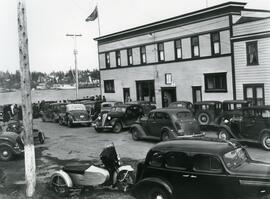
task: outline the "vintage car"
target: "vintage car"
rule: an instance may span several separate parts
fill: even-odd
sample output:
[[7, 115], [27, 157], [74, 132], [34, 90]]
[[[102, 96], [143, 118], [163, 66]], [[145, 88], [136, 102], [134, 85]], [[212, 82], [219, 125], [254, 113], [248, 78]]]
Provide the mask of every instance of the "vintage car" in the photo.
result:
[[19, 155], [23, 154], [24, 147], [23, 142], [21, 138], [17, 133], [13, 132], [0, 131], [0, 161], [7, 161], [12, 159], [13, 158], [17, 155]]
[[224, 123], [225, 120], [229, 120], [233, 117], [239, 117], [243, 114], [242, 113], [241, 109], [250, 106], [250, 102], [246, 100], [226, 100], [222, 102], [222, 106], [223, 110], [221, 114], [215, 119], [215, 123], [218, 124]]
[[124, 128], [128, 128], [137, 120], [144, 115], [143, 110], [143, 109], [140, 105], [134, 104], [124, 104], [113, 107], [110, 112], [106, 113], [103, 114], [99, 116], [93, 125], [95, 129], [97, 132], [101, 132], [105, 129], [107, 129], [111, 130], [115, 133], [119, 133]]
[[126, 102], [126, 104], [137, 104], [141, 106], [142, 106], [143, 110], [145, 115], [147, 115], [151, 110], [156, 109], [156, 105], [148, 101], [132, 101], [130, 102]]
[[135, 124], [131, 125], [130, 130], [133, 140], [138, 140], [144, 138], [157, 139], [163, 141], [187, 135], [191, 135], [200, 134], [200, 128], [198, 123], [194, 117], [191, 111], [187, 109], [178, 109], [165, 108], [161, 109], [157, 109], [153, 110], [145, 117], [140, 118]]
[[269, 198], [270, 190], [270, 164], [263, 162], [252, 160], [246, 149], [236, 142], [232, 142], [210, 138], [199, 137], [195, 138], [181, 138], [159, 143], [150, 149], [144, 161], [140, 162], [137, 167], [136, 182], [133, 193], [137, 199], [155, 199], [159, 198], [166, 199], [177, 199], [181, 198], [196, 199], [258, 199]]
[[218, 136], [221, 139], [228, 139], [232, 138], [241, 141], [256, 143], [260, 143], [265, 150], [270, 150], [270, 105], [266, 106], [260, 106], [248, 107], [241, 109], [242, 112], [240, 117], [233, 117], [229, 120], [225, 120], [223, 124], [219, 125], [221, 130]]
[[44, 111], [41, 111], [42, 121], [44, 122], [48, 122], [48, 121], [57, 123], [59, 120], [59, 115], [65, 113], [66, 111], [66, 107], [67, 103], [52, 103], [51, 105], [50, 103]]
[[98, 116], [100, 114], [102, 101], [100, 100], [95, 101], [89, 100], [88, 100], [81, 101], [81, 104], [84, 104], [88, 113], [90, 116], [92, 120], [92, 121], [96, 120], [96, 119]]
[[[23, 129], [23, 125], [21, 121], [13, 121], [9, 123], [8, 124], [5, 130], [5, 131], [9, 132], [13, 132], [21, 136], [22, 137], [24, 136], [22, 135]], [[39, 130], [34, 126], [33, 127], [33, 136], [35, 144], [37, 141], [41, 144], [43, 144], [45, 141], [45, 137], [44, 133]]]
[[117, 106], [123, 104], [123, 102], [117, 101], [107, 101], [102, 103], [101, 104], [101, 114], [106, 113], [110, 111], [111, 111], [112, 107]]
[[218, 101], [203, 101], [199, 102], [195, 102], [194, 105], [194, 113], [195, 117], [201, 125], [205, 125], [209, 124], [214, 123], [216, 117], [217, 118], [222, 112], [222, 102]]
[[68, 127], [72, 127], [75, 125], [81, 124], [86, 125], [91, 125], [92, 121], [92, 120], [86, 109], [85, 105], [83, 104], [67, 104], [66, 107], [66, 112], [64, 113], [59, 114], [59, 124], [62, 125], [67, 125]]
[[191, 102], [187, 101], [175, 101], [177, 102], [173, 102], [168, 105], [168, 108], [178, 108], [182, 109], [182, 108], [191, 110], [192, 112], [194, 111], [193, 106], [193, 104]]

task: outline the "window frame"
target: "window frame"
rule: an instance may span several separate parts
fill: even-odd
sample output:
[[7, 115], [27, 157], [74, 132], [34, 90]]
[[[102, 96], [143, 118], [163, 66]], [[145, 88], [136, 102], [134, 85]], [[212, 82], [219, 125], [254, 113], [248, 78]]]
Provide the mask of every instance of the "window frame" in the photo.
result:
[[[192, 164], [192, 170], [196, 172], [207, 173], [222, 174], [224, 171], [224, 166], [221, 159], [219, 157], [209, 154], [197, 154], [192, 157], [193, 166]], [[213, 158], [217, 160], [220, 164], [221, 168], [219, 169], [212, 169], [211, 166], [211, 162], [210, 160], [210, 165], [209, 170], [199, 169], [198, 170], [195, 166], [195, 158], [199, 157], [197, 156], [202, 157], [204, 157]]]
[[[187, 171], [189, 169], [190, 165], [189, 166], [190, 162], [190, 157], [188, 153], [180, 151], [173, 151], [166, 153], [164, 156], [164, 162], [165, 168], [170, 169], [175, 169], [183, 171]], [[177, 154], [181, 154], [179, 153], [186, 155], [186, 157], [188, 160], [186, 167], [176, 166], [170, 166], [167, 162], [169, 156], [170, 158], [170, 155], [176, 155], [177, 157]]]
[[[147, 62], [146, 48], [145, 44], [144, 46], [140, 46], [140, 56], [141, 64], [146, 64]], [[143, 59], [143, 54], [145, 58], [145, 62]], [[144, 48], [144, 53], [143, 51]]]
[[[211, 46], [212, 56], [216, 56], [221, 54], [221, 49], [220, 36], [220, 32], [214, 32], [212, 33], [211, 34]], [[219, 47], [219, 51], [217, 54], [215, 51], [215, 43], [218, 42]], [[218, 41], [214, 41], [214, 34], [217, 34], [218, 36]]]
[[[133, 64], [133, 55], [132, 48], [128, 48], [127, 51], [127, 56], [128, 66], [132, 66]], [[130, 59], [131, 57], [131, 61]]]
[[[179, 60], [183, 59], [182, 47], [182, 43], [181, 39], [177, 39], [175, 40], [174, 41], [175, 56], [175, 60]], [[181, 57], [178, 57], [178, 52], [177, 54], [178, 51], [176, 50], [180, 49], [181, 55]], [[181, 42], [180, 43], [180, 48], [177, 47], [177, 41]]]
[[[205, 88], [205, 92], [228, 92], [227, 89], [227, 72], [223, 72], [219, 73], [205, 73], [204, 76]], [[208, 88], [208, 78], [218, 78], [215, 76], [221, 76], [219, 77], [223, 76], [224, 78], [224, 82], [222, 83], [225, 83], [223, 88], [216, 88], [217, 84], [216, 86], [214, 82], [213, 84], [214, 88]]]
[[121, 54], [120, 50], [116, 50], [115, 53], [116, 61], [116, 65], [117, 67], [121, 67]]
[[[192, 53], [191, 51], [192, 57], [193, 58], [201, 57], [200, 56], [200, 49], [199, 40], [199, 36], [194, 36], [190, 38], [191, 42], [191, 49]], [[198, 55], [195, 55], [194, 50], [196, 46], [198, 46]], [[196, 44], [198, 45], [194, 45], [193, 39], [197, 38], [198, 43]]]
[[107, 52], [105, 54], [105, 63], [106, 69], [110, 68], [110, 54], [111, 53]]
[[[251, 106], [258, 105], [258, 99], [261, 99], [257, 97], [257, 88], [262, 88], [262, 101], [262, 105], [265, 105], [265, 85], [263, 84], [243, 84], [243, 92], [244, 100], [246, 100], [250, 101]], [[251, 88], [252, 90], [252, 94], [253, 96], [252, 100], [248, 100], [247, 95], [247, 91], [246, 93], [247, 88]]]
[[[247, 66], [254, 66], [259, 65], [259, 61], [258, 48], [258, 41], [248, 41], [250, 42], [246, 42], [246, 60]], [[249, 62], [250, 58], [249, 50], [247, 49], [249, 49], [249, 45], [252, 45], [255, 44], [256, 54], [257, 59], [256, 63], [251, 63]]]
[[171, 85], [173, 81], [172, 80], [172, 73], [165, 73], [165, 84], [167, 85]]
[[[164, 62], [165, 60], [165, 55], [164, 42], [159, 42], [158, 44], [157, 42], [157, 46], [158, 58], [158, 62]], [[163, 58], [163, 59], [160, 58], [164, 57]], [[161, 47], [162, 45], [162, 49]], [[162, 57], [161, 55], [162, 53]]]
[[[104, 93], [115, 93], [115, 89], [114, 80], [103, 80], [104, 86]], [[112, 85], [112, 89], [107, 90], [109, 89], [107, 89], [106, 84], [109, 84], [107, 83], [112, 83], [111, 87]]]

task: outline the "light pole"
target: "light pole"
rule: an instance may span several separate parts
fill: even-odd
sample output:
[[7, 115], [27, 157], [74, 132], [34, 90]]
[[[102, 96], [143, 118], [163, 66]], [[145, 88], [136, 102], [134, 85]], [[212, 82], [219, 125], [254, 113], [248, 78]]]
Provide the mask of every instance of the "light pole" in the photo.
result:
[[74, 43], [74, 49], [73, 54], [74, 52], [75, 69], [76, 86], [76, 99], [78, 99], [78, 88], [79, 90], [78, 76], [77, 61], [77, 55], [78, 53], [76, 39], [77, 37], [81, 37], [83, 35], [79, 34], [66, 34], [66, 36], [70, 36], [73, 37]]

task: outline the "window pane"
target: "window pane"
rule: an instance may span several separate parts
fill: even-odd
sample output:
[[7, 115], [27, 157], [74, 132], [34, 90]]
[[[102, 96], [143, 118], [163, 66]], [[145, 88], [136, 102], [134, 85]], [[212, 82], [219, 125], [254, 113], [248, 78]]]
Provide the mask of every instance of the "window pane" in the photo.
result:
[[176, 41], [175, 45], [176, 43], [176, 48], [181, 48], [181, 40], [176, 40], [175, 43]]
[[220, 43], [219, 42], [215, 42], [214, 45], [214, 53], [216, 54], [220, 53]]
[[178, 47], [177, 51], [176, 55], [177, 53], [177, 58], [180, 59], [178, 58], [182, 58], [182, 52], [180, 47], [179, 49]]
[[152, 166], [160, 167], [162, 164], [163, 160], [163, 156], [162, 155], [158, 153], [154, 153], [150, 159], [149, 164]]
[[177, 168], [182, 169], [187, 169], [188, 165], [188, 158], [187, 154], [179, 152], [173, 152], [175, 153], [171, 153], [167, 154], [165, 158], [166, 166], [167, 167]]
[[160, 51], [164, 50], [164, 46], [163, 43], [159, 43], [158, 46], [158, 48]]
[[249, 87], [250, 88], [246, 88], [246, 94], [247, 98], [253, 98], [253, 89]]
[[257, 87], [256, 90], [257, 94], [257, 98], [263, 98], [263, 89], [261, 87]]
[[164, 51], [161, 51], [160, 54], [160, 60], [163, 61], [164, 59]]
[[198, 46], [194, 46], [194, 56], [199, 56], [199, 47]]

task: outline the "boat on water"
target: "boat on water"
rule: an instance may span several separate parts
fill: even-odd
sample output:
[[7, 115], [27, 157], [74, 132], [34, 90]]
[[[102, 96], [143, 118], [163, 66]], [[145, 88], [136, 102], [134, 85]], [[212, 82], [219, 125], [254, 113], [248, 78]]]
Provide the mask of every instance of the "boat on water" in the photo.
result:
[[67, 90], [76, 89], [76, 86], [75, 85], [65, 84], [60, 84], [56, 86], [56, 89], [59, 90]]

